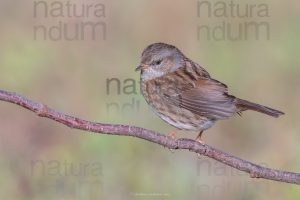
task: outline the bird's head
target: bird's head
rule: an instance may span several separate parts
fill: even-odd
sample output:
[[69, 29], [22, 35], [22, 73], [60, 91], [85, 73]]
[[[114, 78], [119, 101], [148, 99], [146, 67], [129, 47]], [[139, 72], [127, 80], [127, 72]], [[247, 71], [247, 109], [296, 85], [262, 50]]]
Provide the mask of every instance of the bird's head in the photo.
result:
[[141, 71], [141, 78], [144, 80], [149, 80], [163, 76], [169, 73], [173, 72], [183, 65], [182, 64], [182, 63], [184, 59], [184, 55], [174, 46], [168, 44], [162, 43], [154, 43], [145, 48], [142, 54], [141, 58], [141, 62], [137, 68], [136, 67], [136, 71]]

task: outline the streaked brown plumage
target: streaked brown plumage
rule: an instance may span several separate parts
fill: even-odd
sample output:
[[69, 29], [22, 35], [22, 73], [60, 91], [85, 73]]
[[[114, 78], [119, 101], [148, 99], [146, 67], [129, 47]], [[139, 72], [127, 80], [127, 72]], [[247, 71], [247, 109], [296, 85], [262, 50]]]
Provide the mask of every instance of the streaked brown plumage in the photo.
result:
[[212, 79], [206, 70], [188, 58], [178, 49], [172, 45], [161, 43], [155, 43], [146, 47], [142, 54], [141, 63], [136, 70], [141, 70], [141, 90], [144, 97], [147, 102], [158, 116], [168, 123], [181, 130], [198, 131], [200, 132], [197, 138], [201, 142], [200, 138], [203, 131], [211, 127], [215, 121], [229, 118], [235, 114], [247, 110], [253, 110], [275, 117], [277, 117], [285, 113], [271, 108], [240, 99], [228, 94], [227, 86], [219, 81]]

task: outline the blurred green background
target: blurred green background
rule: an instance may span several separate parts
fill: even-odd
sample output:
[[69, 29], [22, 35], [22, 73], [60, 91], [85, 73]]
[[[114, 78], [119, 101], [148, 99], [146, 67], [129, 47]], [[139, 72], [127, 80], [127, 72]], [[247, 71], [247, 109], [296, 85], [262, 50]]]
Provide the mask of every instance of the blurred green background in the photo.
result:
[[[204, 134], [205, 142], [241, 158], [273, 168], [300, 172], [299, 130], [300, 70], [299, 52], [300, 40], [299, 11], [300, 3], [296, 1], [214, 1], [203, 3], [195, 0], [187, 1], [172, 0], [158, 1], [103, 1], [99, 0], [41, 1], [1, 0], [0, 8], [0, 88], [18, 93], [63, 112], [89, 120], [110, 123], [130, 124], [158, 131], [166, 134], [174, 129], [162, 121], [150, 111], [139, 91], [139, 74], [134, 72], [144, 48], [154, 42], [170, 43], [181, 49], [186, 55], [206, 68], [214, 78], [228, 84], [231, 94], [284, 111], [287, 114], [277, 120], [255, 112], [246, 112], [242, 116], [219, 122]], [[250, 179], [248, 175], [201, 156], [185, 151], [172, 152], [157, 145], [135, 138], [93, 134], [71, 129], [49, 120], [41, 118], [26, 110], [11, 104], [0, 102], [0, 177], [0, 199], [136, 199], [251, 199], [300, 199], [300, 188], [294, 185], [263, 180]], [[196, 138], [196, 133], [180, 132], [179, 137]], [[245, 28], [250, 25], [263, 23], [254, 35], [255, 26]], [[207, 32], [199, 32], [199, 27], [206, 27]], [[240, 37], [234, 39], [227, 33]], [[219, 28], [223, 23], [227, 27]], [[95, 25], [94, 31], [90, 25]]]

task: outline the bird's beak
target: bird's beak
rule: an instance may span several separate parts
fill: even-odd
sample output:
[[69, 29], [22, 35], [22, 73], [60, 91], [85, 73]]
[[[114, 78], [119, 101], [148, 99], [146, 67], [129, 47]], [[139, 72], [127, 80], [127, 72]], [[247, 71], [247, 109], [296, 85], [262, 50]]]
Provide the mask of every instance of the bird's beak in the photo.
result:
[[136, 67], [135, 71], [139, 71], [148, 67], [148, 65], [142, 63], [141, 65], [140, 63], [140, 65]]

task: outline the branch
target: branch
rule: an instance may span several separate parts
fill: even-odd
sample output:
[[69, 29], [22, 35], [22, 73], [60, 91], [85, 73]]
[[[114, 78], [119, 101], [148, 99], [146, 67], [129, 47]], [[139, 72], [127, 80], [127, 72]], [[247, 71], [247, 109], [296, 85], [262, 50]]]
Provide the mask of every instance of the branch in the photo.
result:
[[205, 144], [203, 145], [196, 141], [185, 138], [178, 139], [176, 140], [169, 137], [153, 131], [133, 126], [125, 125], [120, 125], [106, 124], [88, 121], [59, 112], [40, 103], [33, 101], [15, 93], [0, 90], [0, 100], [16, 104], [36, 113], [38, 116], [48, 118], [54, 120], [67, 126], [73, 128], [92, 132], [112, 135], [129, 136], [137, 137], [163, 146], [172, 149], [185, 149], [211, 158], [244, 172], [249, 173], [251, 178], [262, 178], [276, 181], [296, 184], [300, 184], [300, 174], [291, 172], [267, 168], [236, 157], [210, 146]]

